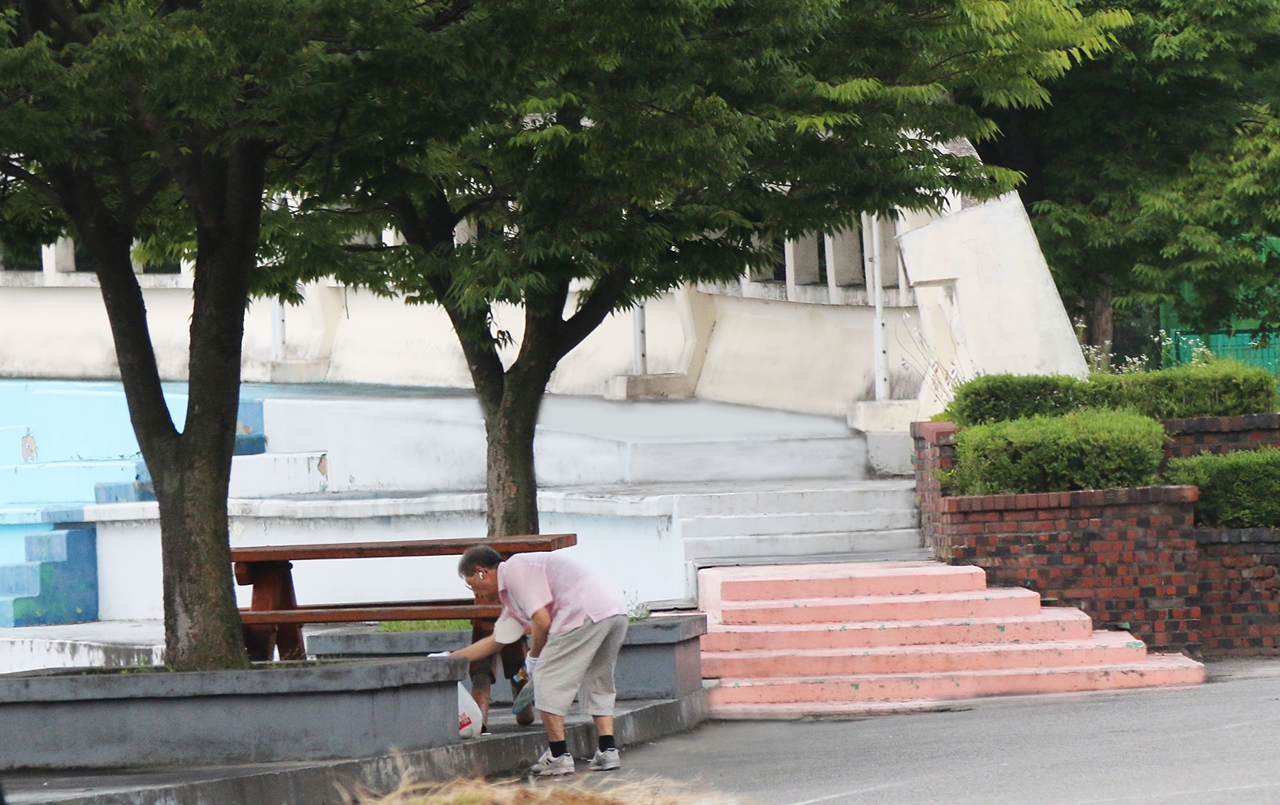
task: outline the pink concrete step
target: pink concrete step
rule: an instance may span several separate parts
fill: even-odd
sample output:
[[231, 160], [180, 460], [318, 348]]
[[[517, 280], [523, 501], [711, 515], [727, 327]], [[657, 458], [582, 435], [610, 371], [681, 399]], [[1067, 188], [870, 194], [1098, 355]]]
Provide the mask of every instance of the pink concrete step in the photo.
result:
[[975, 618], [877, 621], [842, 623], [795, 624], [780, 629], [776, 624], [758, 625], [731, 625], [709, 624], [708, 631], [700, 640], [703, 652], [724, 652], [762, 650], [788, 650], [853, 648], [968, 643], [1023, 643], [1035, 641], [1086, 639], [1092, 634], [1092, 622], [1088, 615], [1077, 609], [1052, 606], [1034, 614], [988, 618]]
[[1016, 668], [1062, 668], [1074, 666], [1122, 665], [1140, 662], [1146, 657], [1146, 645], [1124, 632], [1097, 632], [1087, 639], [1038, 642], [1023, 644], [960, 644], [880, 647], [857, 649], [809, 649], [781, 651], [702, 652], [702, 667], [704, 678], [768, 678], [849, 676], [869, 674], [904, 674], [962, 672]]
[[724, 624], [778, 624], [847, 623], [863, 621], [913, 620], [1030, 615], [1040, 611], [1040, 595], [1034, 591], [1018, 588], [1002, 588], [959, 592], [906, 595], [884, 595], [837, 598], [804, 598], [742, 602], [736, 601], [723, 602], [719, 610], [719, 618], [710, 618]]
[[707, 569], [700, 572], [700, 584], [719, 584], [719, 597], [722, 602], [803, 598], [840, 597], [961, 592], [985, 589], [985, 573], [978, 567], [944, 565], [936, 562], [900, 562], [896, 563], [854, 563], [776, 567], [744, 567]]
[[1203, 665], [1180, 655], [1151, 655], [1142, 661], [1123, 664], [1089, 665], [1060, 668], [1009, 668], [960, 672], [900, 674], [878, 674], [760, 679], [721, 679], [720, 685], [708, 691], [713, 718], [740, 706], [783, 705], [822, 706], [820, 712], [829, 712], [827, 704], [877, 704], [972, 698], [982, 696], [1109, 690], [1143, 687], [1198, 684], [1206, 679]]

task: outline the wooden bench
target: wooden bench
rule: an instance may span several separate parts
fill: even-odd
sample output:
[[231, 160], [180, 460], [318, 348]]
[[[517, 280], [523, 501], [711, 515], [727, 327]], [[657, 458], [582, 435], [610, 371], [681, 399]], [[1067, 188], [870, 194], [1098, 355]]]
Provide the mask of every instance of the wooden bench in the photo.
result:
[[301, 628], [303, 624], [406, 620], [429, 620], [452, 619], [495, 620], [501, 612], [500, 605], [471, 598], [421, 601], [345, 604], [297, 605], [291, 574], [292, 561], [335, 559], [413, 557], [459, 555], [474, 545], [489, 545], [505, 558], [518, 553], [550, 551], [576, 545], [576, 534], [542, 535], [465, 540], [435, 539], [369, 543], [315, 544], [235, 548], [231, 551], [236, 584], [253, 587], [251, 607], [240, 611], [248, 652], [252, 660], [270, 660], [278, 647], [280, 659], [305, 659]]

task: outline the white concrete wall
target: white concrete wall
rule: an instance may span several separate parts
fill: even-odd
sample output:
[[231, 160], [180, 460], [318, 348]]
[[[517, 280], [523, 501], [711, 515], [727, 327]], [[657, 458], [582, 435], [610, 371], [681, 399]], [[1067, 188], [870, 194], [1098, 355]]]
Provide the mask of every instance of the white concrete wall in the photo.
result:
[[[313, 380], [468, 388], [472, 385], [461, 350], [444, 310], [434, 305], [411, 305], [325, 282], [306, 286], [303, 306], [284, 306], [285, 332], [283, 355], [272, 356], [272, 300], [253, 300], [246, 315], [243, 378], [247, 383], [272, 381], [272, 363], [317, 362], [322, 373]], [[95, 277], [85, 274], [58, 275], [56, 285], [45, 285], [45, 275], [0, 271], [0, 377], [103, 379], [119, 377], [110, 330]], [[550, 393], [600, 395], [608, 379], [631, 372], [633, 348], [632, 317], [629, 310], [610, 317], [562, 361], [549, 384]], [[192, 298], [188, 278], [168, 275], [140, 276], [162, 379], [186, 380]], [[647, 303], [649, 368], [654, 373], [678, 371], [685, 342], [678, 308], [671, 293]], [[523, 323], [520, 309], [501, 305], [496, 312], [497, 323], [519, 340]], [[501, 352], [506, 362], [515, 359], [515, 346]]]
[[[535, 465], [541, 487], [594, 486], [633, 483], [722, 481], [789, 478], [865, 477], [865, 440], [849, 432], [842, 422], [781, 412], [737, 408], [708, 402], [622, 404], [558, 396], [544, 402], [535, 441]], [[314, 491], [343, 492], [420, 492], [482, 489], [485, 484], [486, 434], [475, 398], [388, 399], [370, 398], [336, 399], [323, 398], [271, 398], [262, 403], [269, 452], [264, 456], [239, 456], [233, 466], [233, 497]]]
[[[83, 284], [47, 287], [17, 287], [0, 284], [0, 376], [32, 378], [117, 379], [119, 374], [110, 327], [95, 279], [85, 275], [70, 275]], [[162, 379], [185, 380], [187, 375], [189, 332], [192, 298], [188, 287], [164, 287], [149, 282], [143, 289], [150, 330]], [[264, 382], [270, 379], [271, 345], [270, 303], [260, 299], [247, 310], [242, 374], [245, 382]]]
[[[647, 304], [648, 382], [614, 382], [631, 373], [634, 343], [631, 312], [614, 314], [559, 364], [548, 390], [559, 395], [683, 396], [691, 389], [701, 398], [791, 411], [840, 416], [872, 395], [872, 310], [866, 288], [839, 288], [789, 283], [800, 302], [753, 298], [747, 291], [786, 296], [776, 283], [742, 282], [737, 295], [691, 293], [689, 298], [669, 293]], [[1015, 193], [1001, 199], [938, 215], [909, 213], [883, 227], [901, 234], [884, 244], [888, 362], [892, 399], [915, 398], [922, 377], [964, 380], [980, 372], [1083, 374], [1085, 365], [1028, 219]], [[304, 305], [284, 309], [284, 343], [273, 346], [273, 302], [254, 301], [246, 319], [244, 380], [299, 380], [470, 388], [470, 375], [446, 314], [438, 306], [413, 305], [325, 282], [307, 286]], [[85, 274], [0, 272], [0, 376], [104, 378], [117, 374], [110, 336], [94, 276]], [[141, 276], [163, 378], [177, 380], [186, 377], [190, 276]], [[494, 320], [518, 342], [522, 334], [522, 310], [499, 305]], [[920, 394], [922, 416], [940, 409], [948, 395], [927, 379]], [[504, 362], [515, 358], [515, 345], [501, 351]], [[900, 251], [906, 264], [905, 275], [893, 255]], [[807, 242], [816, 261], [816, 242]]]
[[1083, 377], [1087, 370], [1081, 351], [1025, 210], [1016, 192], [944, 217], [899, 237], [907, 271], [920, 299], [930, 343], [952, 354], [961, 373], [1065, 374]]
[[[354, 507], [338, 502], [301, 511], [295, 506], [270, 517], [260, 505], [232, 502], [233, 511], [252, 512], [252, 516], [232, 515], [230, 532], [232, 547], [435, 538], [476, 538], [486, 531], [479, 497], [440, 500], [441, 511], [426, 511], [412, 504], [397, 506], [395, 501], [356, 501]], [[578, 545], [566, 550], [613, 582], [631, 601], [660, 601], [685, 597], [682, 546], [672, 534], [670, 515], [621, 516], [546, 512], [541, 518], [541, 533], [577, 533]], [[154, 504], [117, 504], [90, 507], [85, 516], [96, 521], [101, 620], [147, 620], [163, 618], [160, 530]], [[294, 563], [293, 577], [299, 603], [348, 603], [469, 597], [469, 592], [456, 575], [457, 557], [423, 557], [419, 558], [306, 561]], [[249, 607], [251, 589], [236, 587], [239, 606]], [[119, 515], [137, 519], [113, 519]]]
[[[845, 415], [852, 400], [869, 398], [873, 373], [872, 330], [874, 311], [868, 307], [818, 305], [716, 296], [717, 319], [696, 394], [701, 398], [824, 415]], [[886, 308], [890, 372], [903, 378], [916, 372], [911, 368], [912, 330], [919, 326], [915, 308]]]
[[[446, 313], [436, 305], [413, 306], [353, 289], [344, 292], [345, 304], [334, 342], [327, 381], [339, 382], [376, 383], [470, 388], [471, 382], [464, 357]], [[548, 386], [552, 394], [599, 395], [610, 378], [632, 372], [633, 338], [631, 312], [624, 312], [612, 316], [561, 361]], [[647, 303], [649, 371], [655, 373], [678, 371], [684, 341], [678, 309], [671, 293]], [[518, 342], [523, 332], [523, 310], [502, 304], [495, 309], [495, 322]], [[519, 349], [514, 345], [500, 351], [504, 362], [511, 363]], [[571, 297], [568, 307], [571, 311], [577, 300]]]

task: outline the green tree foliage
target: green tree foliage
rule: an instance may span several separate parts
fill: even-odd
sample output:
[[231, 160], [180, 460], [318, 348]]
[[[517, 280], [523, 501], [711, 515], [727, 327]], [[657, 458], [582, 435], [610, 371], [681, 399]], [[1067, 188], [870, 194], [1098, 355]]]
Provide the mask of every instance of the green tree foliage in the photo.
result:
[[[100, 283], [135, 432], [153, 478], [160, 507], [167, 661], [181, 670], [241, 666], [247, 662], [231, 584], [226, 505], [238, 399], [244, 312], [250, 293], [278, 286], [272, 267], [257, 260], [264, 190], [317, 154], [334, 127], [329, 112], [335, 77], [359, 50], [363, 12], [360, 7], [324, 0], [97, 0], [84, 6], [75, 0], [0, 0], [0, 239], [33, 243], [67, 232], [90, 259]], [[195, 262], [189, 365], [189, 405], [181, 428], [172, 421], [164, 402], [142, 294], [132, 266], [133, 244], [142, 239], [153, 252], [175, 251], [186, 241]], [[405, 3], [399, 24], [432, 24], [431, 13]], [[363, 9], [390, 14], [391, 3]]]
[[[487, 424], [489, 527], [492, 534], [530, 533], [538, 529], [532, 443], [540, 398], [557, 363], [609, 315], [686, 282], [736, 278], [747, 265], [768, 262], [776, 238], [847, 227], [861, 213], [938, 207], [951, 192], [986, 198], [1010, 189], [1015, 175], [939, 147], [960, 137], [981, 138], [994, 131], [987, 120], [949, 97], [962, 91], [996, 107], [1043, 104], [1043, 82], [1108, 45], [1108, 30], [1128, 20], [1124, 13], [1083, 14], [1063, 0], [954, 2], [950, 0], [761, 2], [597, 0], [557, 3], [506, 0], [478, 5], [468, 32], [484, 42], [466, 69], [449, 64], [472, 81], [447, 100], [463, 125], [451, 128], [413, 105], [437, 74], [408, 39], [368, 56], [359, 79], [381, 89], [339, 112], [349, 133], [331, 161], [294, 188], [300, 202], [272, 233], [283, 261], [339, 260], [349, 275], [381, 290], [444, 306], [461, 341]], [[346, 220], [346, 236], [391, 227], [404, 235], [401, 245], [317, 245], [316, 230]], [[525, 312], [521, 332], [505, 333], [494, 326], [494, 306], [516, 304]], [[498, 350], [517, 341], [518, 355], [504, 365]]]
[[1105, 6], [1130, 11], [1134, 24], [1118, 32], [1115, 49], [1048, 83], [1052, 104], [1036, 109], [989, 110], [1001, 133], [978, 150], [989, 162], [1025, 173], [1027, 181], [1020, 189], [1069, 312], [1087, 322], [1089, 343], [1099, 346], [1112, 339], [1112, 310], [1122, 318], [1140, 307], [1166, 301], [1175, 302], [1181, 319], [1203, 330], [1227, 326], [1232, 316], [1263, 319], [1264, 328], [1275, 324], [1278, 256], [1264, 240], [1276, 227], [1274, 155], [1280, 130], [1274, 117], [1280, 65], [1280, 6], [1270, 0], [1122, 0]]

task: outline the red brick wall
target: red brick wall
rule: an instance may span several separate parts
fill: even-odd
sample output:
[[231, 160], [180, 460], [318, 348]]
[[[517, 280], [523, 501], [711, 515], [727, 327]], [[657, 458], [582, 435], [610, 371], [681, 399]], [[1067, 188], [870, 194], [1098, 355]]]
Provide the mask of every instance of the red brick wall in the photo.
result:
[[1197, 548], [1193, 533], [1193, 511], [1198, 492], [1194, 487], [1152, 487], [1043, 494], [943, 497], [933, 536], [938, 556], [951, 563], [982, 566], [992, 586], [1019, 586], [1034, 589], [1046, 598], [1085, 610], [1099, 627], [1128, 629], [1154, 649], [1198, 650], [1201, 631]]
[[1202, 604], [1202, 651], [1207, 655], [1230, 656], [1280, 653], [1280, 545], [1280, 529], [1197, 529], [1195, 533], [1199, 549], [1199, 569]]
[[917, 502], [921, 513], [921, 523], [927, 545], [931, 545], [930, 535], [935, 532], [943, 498], [941, 484], [936, 477], [937, 471], [952, 469], [955, 458], [955, 435], [959, 430], [954, 424], [947, 422], [916, 422], [911, 425], [915, 448], [913, 460], [915, 473]]
[[1229, 417], [1207, 417], [1165, 420], [1162, 423], [1172, 440], [1165, 450], [1167, 457], [1181, 457], [1195, 455], [1203, 452], [1216, 453], [1226, 453], [1238, 450], [1264, 447], [1280, 447], [1280, 414], [1257, 414]]

